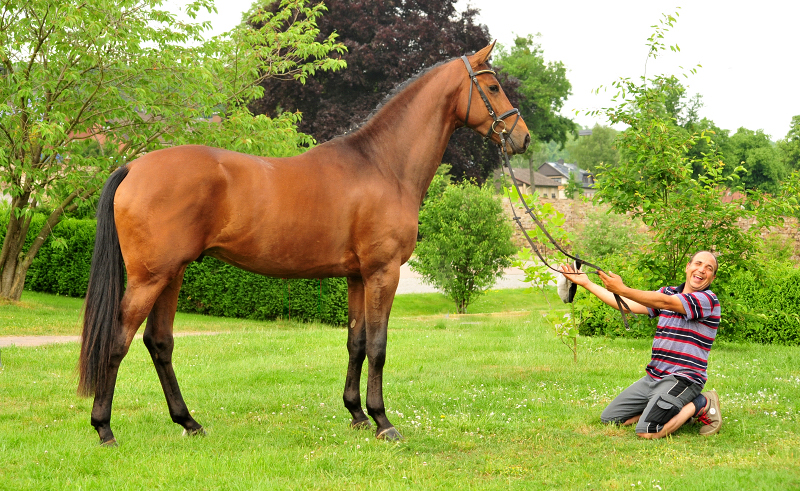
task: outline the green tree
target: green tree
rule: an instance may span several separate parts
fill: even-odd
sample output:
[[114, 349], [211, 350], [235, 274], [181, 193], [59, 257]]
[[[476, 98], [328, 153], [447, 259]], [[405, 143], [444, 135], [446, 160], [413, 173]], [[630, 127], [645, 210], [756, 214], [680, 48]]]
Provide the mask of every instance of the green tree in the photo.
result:
[[[745, 169], [737, 168], [727, 175], [723, 171], [725, 166], [710, 137], [695, 133], [688, 133], [665, 108], [670, 94], [665, 77], [659, 75], [648, 80], [643, 76], [638, 83], [623, 78], [613, 84], [618, 91], [617, 105], [603, 111], [611, 123], [623, 123], [629, 127], [617, 137], [617, 147], [620, 151], [620, 166], [601, 166], [598, 173], [597, 198], [618, 213], [625, 213], [643, 220], [653, 231], [652, 247], [638, 256], [639, 268], [648, 273], [653, 286], [680, 279], [682, 270], [690, 254], [701, 249], [718, 251], [721, 263], [729, 267], [745, 266], [759, 248], [761, 230], [780, 221], [780, 214], [790, 214], [798, 206], [794, 188], [797, 176], [788, 182], [784, 193], [773, 197], [755, 192], [748, 192], [746, 202], [723, 202], [721, 195], [726, 190], [743, 191], [740, 175]], [[664, 34], [676, 21], [673, 16], [665, 16], [648, 41], [650, 59], [666, 48], [662, 41]], [[690, 160], [686, 151], [703, 139], [711, 150], [698, 161]], [[737, 223], [748, 218], [756, 218], [749, 231], [739, 227]], [[692, 174], [694, 165], [699, 165], [704, 171], [695, 179]]]
[[576, 234], [574, 241], [574, 250], [582, 256], [588, 258], [597, 264], [601, 264], [605, 257], [613, 255], [629, 254], [633, 251], [637, 251], [647, 243], [647, 235], [642, 233], [637, 229], [643, 224], [638, 220], [632, 220], [628, 216], [612, 213], [604, 207], [594, 207], [587, 212], [585, 217], [580, 223], [580, 227]]
[[611, 166], [617, 165], [619, 158], [618, 153], [615, 147], [615, 139], [618, 132], [610, 126], [602, 126], [596, 123], [590, 135], [580, 136], [575, 140], [568, 143], [567, 148], [571, 161], [576, 163], [580, 168], [594, 172], [597, 168], [599, 164], [604, 163]]
[[776, 193], [781, 183], [787, 176], [789, 172], [782, 159], [779, 151], [762, 130], [755, 131], [740, 127], [729, 139], [729, 153], [725, 156], [726, 163], [733, 167], [740, 165], [747, 171], [742, 176], [742, 181], [746, 189], [756, 189], [772, 193]]
[[[11, 197], [10, 215], [0, 255], [0, 297], [19, 300], [27, 270], [42, 245], [62, 216], [96, 193], [110, 172], [146, 151], [181, 143], [202, 143], [242, 151], [280, 156], [294, 154], [314, 142], [294, 129], [300, 117], [294, 114], [252, 117], [245, 104], [262, 93], [260, 82], [271, 77], [287, 77], [302, 81], [317, 70], [339, 69], [344, 64], [327, 56], [333, 50], [343, 51], [333, 36], [317, 40], [316, 20], [325, 8], [321, 5], [310, 7], [302, 0], [284, 0], [278, 13], [253, 12], [264, 24], [259, 30], [243, 26], [207, 41], [201, 35], [209, 25], [177, 21], [174, 15], [160, 9], [160, 0], [96, 0], [92, 2], [59, 2], [52, 0], [9, 0], [0, 6], [0, 189]], [[35, 238], [29, 247], [24, 246], [36, 207], [44, 207], [49, 215], [40, 230], [30, 230]], [[202, 9], [213, 10], [213, 0], [196, 0], [185, 8], [192, 18]], [[98, 148], [86, 150], [87, 140], [95, 140]], [[209, 122], [211, 115], [222, 116], [222, 123]]]
[[792, 117], [791, 126], [789, 131], [784, 139], [779, 141], [778, 145], [785, 167], [791, 170], [800, 170], [800, 115], [796, 115]]
[[493, 285], [505, 267], [511, 266], [511, 256], [517, 251], [511, 242], [512, 229], [505, 216], [502, 206], [490, 186], [480, 187], [468, 181], [447, 186], [441, 195], [427, 197], [419, 218], [421, 239], [409, 264], [412, 269], [422, 275], [423, 281], [434, 286], [455, 302], [458, 313], [465, 313], [469, 304]]
[[[704, 154], [708, 154], [715, 151], [719, 153], [724, 157], [730, 154], [730, 140], [729, 131], [720, 128], [714, 124], [714, 122], [706, 118], [703, 118], [686, 126], [685, 129], [690, 133], [702, 134], [705, 138], [698, 139], [693, 146], [687, 149], [686, 156], [693, 164], [693, 177], [698, 178], [703, 172], [702, 160]], [[735, 169], [738, 165], [730, 165], [729, 161], [726, 166], [728, 171]]]
[[576, 177], [574, 172], [570, 172], [569, 179], [567, 184], [565, 188], [565, 193], [568, 199], [575, 199], [577, 194], [579, 197], [582, 193], [582, 186], [580, 181]]
[[[555, 141], [563, 148], [570, 134], [575, 131], [576, 125], [572, 120], [559, 114], [567, 98], [571, 93], [572, 87], [566, 76], [566, 68], [562, 62], [545, 62], [543, 51], [532, 34], [525, 37], [518, 36], [509, 50], [500, 45], [494, 63], [503, 77], [508, 76], [519, 80], [519, 85], [516, 90], [520, 96], [518, 104], [521, 114], [529, 129], [532, 141], [541, 143]], [[525, 156], [528, 162], [529, 167], [536, 171], [543, 151], [542, 145], [531, 145]]]

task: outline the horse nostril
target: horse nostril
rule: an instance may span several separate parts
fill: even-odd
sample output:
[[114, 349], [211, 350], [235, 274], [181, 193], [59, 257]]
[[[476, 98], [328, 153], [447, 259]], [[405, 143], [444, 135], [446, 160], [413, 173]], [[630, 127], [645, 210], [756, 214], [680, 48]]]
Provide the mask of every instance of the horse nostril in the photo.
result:
[[528, 148], [531, 142], [531, 138], [529, 133], [525, 137], [523, 147], [523, 153]]

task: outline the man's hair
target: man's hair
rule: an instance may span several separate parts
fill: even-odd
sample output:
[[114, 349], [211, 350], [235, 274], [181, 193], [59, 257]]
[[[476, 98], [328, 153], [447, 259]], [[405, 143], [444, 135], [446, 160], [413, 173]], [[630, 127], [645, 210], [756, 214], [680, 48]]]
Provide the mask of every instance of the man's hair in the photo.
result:
[[697, 255], [701, 253], [707, 253], [711, 255], [714, 259], [715, 263], [714, 275], [715, 273], [715, 276], [719, 268], [719, 265], [717, 257], [710, 251], [704, 250], [700, 250], [695, 253], [691, 258], [689, 262], [689, 264], [691, 264]]

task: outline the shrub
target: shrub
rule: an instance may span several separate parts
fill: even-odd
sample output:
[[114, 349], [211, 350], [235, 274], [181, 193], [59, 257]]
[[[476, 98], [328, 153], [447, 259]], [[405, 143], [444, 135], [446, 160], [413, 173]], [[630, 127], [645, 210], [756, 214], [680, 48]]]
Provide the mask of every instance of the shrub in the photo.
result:
[[511, 266], [511, 257], [516, 251], [511, 241], [512, 229], [505, 217], [502, 206], [488, 185], [482, 188], [470, 182], [466, 181], [460, 184], [446, 185], [441, 195], [429, 195], [419, 216], [419, 231], [422, 238], [416, 249], [416, 256], [409, 261], [410, 267], [421, 274], [426, 283], [434, 285], [456, 304], [458, 313], [465, 313], [468, 305], [483, 292], [492, 286], [505, 267]]
[[[587, 336], [598, 336], [645, 338], [654, 336], [657, 321], [645, 315], [626, 314], [629, 329], [625, 328], [620, 312], [616, 309], [609, 306], [584, 289], [579, 287], [575, 300], [577, 315], [579, 322], [579, 334]], [[606, 270], [622, 276], [626, 285], [637, 289], [648, 290], [652, 289], [648, 283], [646, 277], [637, 270], [634, 262], [626, 257], [618, 255], [611, 255], [604, 258], [602, 266]], [[601, 279], [594, 275], [591, 280], [602, 285]]]
[[[27, 275], [25, 288], [29, 290], [73, 297], [84, 297], [87, 288], [94, 244], [95, 226], [95, 220], [65, 219], [55, 226], [50, 236], [36, 256]], [[44, 216], [38, 217], [44, 222]]]
[[722, 322], [718, 336], [722, 339], [757, 342], [769, 344], [800, 345], [800, 269], [786, 264], [774, 263], [765, 266], [763, 276], [749, 271], [737, 271], [729, 280], [722, 283], [715, 288], [720, 290], [720, 298], [723, 309]]
[[[758, 271], [738, 269], [721, 274], [712, 284], [711, 288], [719, 298], [722, 310], [722, 316], [717, 336], [720, 340], [754, 342], [767, 344], [800, 345], [800, 269], [784, 263], [769, 263]], [[579, 331], [581, 335], [618, 336], [648, 338], [655, 333], [656, 320], [643, 315], [628, 315], [630, 330], [625, 330], [618, 311], [604, 303], [583, 289], [579, 289], [576, 298], [579, 321]], [[632, 263], [619, 256], [610, 256], [605, 259], [607, 269], [621, 275], [627, 285], [637, 289], [654, 290], [662, 285], [652, 285], [645, 274], [637, 270]], [[680, 282], [671, 282], [673, 286]]]

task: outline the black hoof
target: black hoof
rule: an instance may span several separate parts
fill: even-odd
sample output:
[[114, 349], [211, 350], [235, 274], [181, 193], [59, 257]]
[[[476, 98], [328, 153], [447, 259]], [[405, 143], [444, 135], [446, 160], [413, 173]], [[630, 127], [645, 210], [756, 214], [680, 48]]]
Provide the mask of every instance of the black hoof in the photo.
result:
[[105, 441], [101, 441], [100, 445], [103, 447], [118, 447], [119, 445], [115, 438], [111, 438], [110, 440]]
[[207, 433], [203, 427], [199, 427], [201, 428], [193, 429], [184, 429], [182, 433], [182, 436], [186, 436], [190, 437], [197, 436], [205, 436], [208, 434]]
[[359, 430], [362, 430], [371, 428], [371, 424], [369, 420], [367, 419], [363, 419], [365, 420], [360, 420], [356, 421], [356, 420], [351, 421], [350, 426], [351, 428]]
[[379, 439], [389, 441], [398, 441], [403, 440], [403, 436], [393, 427], [391, 427], [377, 433], [376, 438]]

